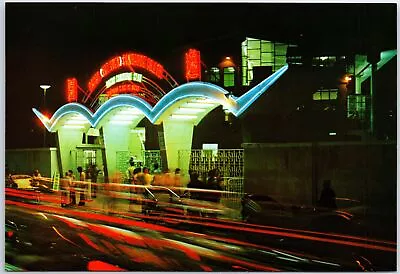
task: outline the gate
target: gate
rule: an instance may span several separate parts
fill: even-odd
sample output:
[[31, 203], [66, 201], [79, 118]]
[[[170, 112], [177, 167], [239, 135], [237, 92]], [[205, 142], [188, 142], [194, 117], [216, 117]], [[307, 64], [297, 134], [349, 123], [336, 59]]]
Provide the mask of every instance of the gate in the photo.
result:
[[213, 150], [203, 150], [199, 149], [189, 151], [183, 150], [179, 151], [179, 163], [182, 167], [181, 161], [184, 159], [188, 159], [189, 153], [190, 155], [189, 171], [196, 171], [203, 182], [207, 181], [207, 172], [212, 169], [217, 169], [224, 180], [223, 188], [224, 192], [221, 197], [221, 203], [228, 207], [240, 210], [241, 208], [241, 199], [244, 193], [244, 149], [222, 149], [211, 151]]
[[183, 159], [187, 159], [188, 153], [190, 156], [189, 170], [195, 171], [199, 173], [201, 179], [206, 179], [208, 171], [212, 169], [217, 169], [222, 177], [227, 178], [244, 178], [244, 149], [221, 149], [213, 151], [211, 150], [204, 150], [198, 149], [196, 150], [190, 150], [192, 151], [183, 150], [179, 151], [179, 160], [180, 166]]
[[160, 150], [147, 150], [143, 151], [144, 166], [148, 167], [152, 172], [155, 163], [158, 163], [159, 167], [160, 170], [164, 170], [163, 163], [161, 156]]

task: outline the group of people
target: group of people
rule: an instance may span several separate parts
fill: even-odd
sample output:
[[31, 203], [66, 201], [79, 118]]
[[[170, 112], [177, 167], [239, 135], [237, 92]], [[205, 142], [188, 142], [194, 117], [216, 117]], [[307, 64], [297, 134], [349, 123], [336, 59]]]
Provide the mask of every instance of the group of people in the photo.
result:
[[176, 168], [173, 175], [170, 170], [166, 168], [162, 173], [157, 162], [156, 164], [155, 162], [153, 170], [151, 175], [149, 167], [136, 167], [134, 162], [130, 162], [130, 165], [125, 173], [129, 183], [136, 185], [142, 185], [146, 186], [153, 185], [157, 186], [174, 187], [182, 187], [181, 176], [181, 168]]
[[[79, 198], [78, 206], [83, 206], [87, 200], [92, 198], [96, 198], [97, 192], [97, 178], [100, 171], [95, 164], [89, 166], [86, 173], [80, 165], [77, 169], [79, 178], [76, 182], [75, 176], [72, 170], [68, 170], [65, 174], [64, 178], [61, 181], [60, 187], [61, 189], [61, 207], [73, 206], [77, 204], [77, 195]], [[86, 181], [89, 180], [90, 184]]]
[[223, 178], [219, 174], [217, 169], [212, 169], [208, 171], [206, 183], [199, 179], [199, 174], [195, 171], [190, 171], [190, 180], [188, 184], [187, 183], [187, 188], [201, 189], [210, 190], [214, 190], [217, 192], [212, 192], [206, 191], [208, 192], [196, 191], [186, 191], [190, 196], [190, 198], [195, 199], [215, 202], [219, 202], [222, 193], [216, 191], [223, 191]]

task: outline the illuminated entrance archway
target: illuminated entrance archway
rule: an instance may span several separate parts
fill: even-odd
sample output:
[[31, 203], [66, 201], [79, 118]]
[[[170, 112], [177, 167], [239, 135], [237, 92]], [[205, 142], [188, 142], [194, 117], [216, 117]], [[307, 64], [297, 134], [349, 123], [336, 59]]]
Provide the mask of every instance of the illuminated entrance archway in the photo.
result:
[[[177, 151], [191, 149], [192, 143], [193, 128], [211, 111], [222, 104], [224, 111], [229, 112], [238, 117], [251, 106], [254, 101], [258, 98], [287, 70], [288, 66], [285, 66], [238, 98], [232, 96], [224, 89], [211, 83], [199, 82], [190, 82], [174, 88], [153, 106], [142, 98], [132, 95], [119, 95], [113, 97], [98, 108], [94, 113], [84, 105], [77, 103], [69, 103], [59, 108], [50, 119], [37, 110], [32, 109], [49, 131], [58, 133], [62, 160], [67, 158], [69, 153], [68, 146], [62, 149], [64, 143], [78, 142], [81, 135], [91, 129], [102, 130], [106, 152], [107, 164], [109, 173], [116, 170], [114, 155], [119, 151], [127, 151], [130, 144], [135, 141], [139, 140], [139, 136], [133, 137], [135, 128], [142, 119], [146, 117], [151, 123], [159, 125], [162, 123], [168, 167], [172, 169], [178, 167], [178, 159]], [[186, 173], [189, 164], [188, 159], [185, 166], [179, 166]], [[65, 165], [61, 164], [64, 170]]]

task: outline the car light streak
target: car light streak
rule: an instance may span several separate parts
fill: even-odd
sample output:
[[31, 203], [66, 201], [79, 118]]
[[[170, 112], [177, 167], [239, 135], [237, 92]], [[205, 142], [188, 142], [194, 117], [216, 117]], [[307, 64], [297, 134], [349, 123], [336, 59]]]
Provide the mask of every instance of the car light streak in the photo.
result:
[[285, 257], [283, 257], [277, 256], [279, 257], [275, 257], [278, 259], [290, 261], [295, 262], [299, 262], [299, 260]]
[[[199, 222], [186, 220], [182, 220], [182, 223], [201, 225], [218, 228], [229, 229], [235, 231], [242, 231], [267, 235], [274, 235], [284, 237], [294, 238], [321, 242], [365, 248], [392, 252], [396, 252], [396, 248], [388, 247], [365, 243], [361, 243], [352, 241], [332, 239], [306, 235], [302, 235], [298, 233], [292, 233], [279, 231], [265, 230], [252, 228], [240, 226], [241, 227], [207, 222]], [[60, 213], [64, 214], [66, 213], [85, 218], [131, 226], [136, 226], [142, 228], [164, 232], [173, 232], [183, 234], [182, 231], [175, 230], [165, 227], [146, 223], [138, 221], [128, 220], [121, 218], [77, 211], [73, 210], [67, 210], [48, 206], [27, 204], [20, 202], [6, 200], [6, 204], [12, 204], [36, 210], [43, 210], [47, 211], [51, 210]], [[169, 218], [157, 218], [166, 221], [177, 221]], [[329, 234], [321, 234], [323, 235], [330, 236]], [[365, 240], [363, 237], [361, 240]]]
[[[306, 234], [333, 237], [345, 239], [349, 239], [359, 241], [375, 243], [379, 243], [379, 244], [396, 246], [396, 242], [381, 240], [373, 239], [362, 237], [347, 235], [332, 233], [328, 233], [312, 231], [307, 230], [295, 229], [281, 227], [261, 225], [234, 221], [220, 219], [207, 217], [191, 216], [185, 216], [190, 219], [194, 219], [202, 221], [207, 220], [215, 222], [224, 223], [230, 225], [241, 226], [264, 229], [272, 229], [282, 231], [288, 231], [298, 233], [302, 233]], [[171, 217], [175, 217], [179, 218], [179, 221], [184, 222], [181, 215], [172, 214], [164, 214], [159, 218]]]
[[40, 212], [41, 213], [37, 213], [37, 214], [42, 216], [43, 217], [47, 220], [48, 220], [47, 216], [44, 214]]
[[249, 267], [253, 269], [257, 269], [257, 270], [270, 272], [272, 271], [276, 272], [277, 271], [281, 271], [278, 269], [273, 267], [260, 265], [260, 264], [253, 263], [242, 260], [229, 257], [222, 255], [218, 255], [219, 259], [220, 259], [223, 261], [229, 262], [242, 265]]
[[137, 250], [131, 247], [125, 246], [127, 245], [117, 244], [117, 248], [122, 251], [125, 255], [128, 255], [131, 260], [138, 263], [148, 263], [157, 265], [157, 266], [162, 268], [167, 269], [168, 265], [164, 262], [162, 258], [160, 258], [155, 255], [150, 251], [141, 249], [142, 250]]
[[210, 267], [205, 265], [200, 265], [200, 266], [203, 270], [208, 272], [212, 272], [214, 270]]
[[52, 227], [52, 228], [61, 238], [70, 243], [78, 247], [80, 247], [79, 245], [68, 239], [64, 236], [53, 226]]
[[88, 262], [87, 269], [90, 271], [127, 271], [127, 270], [101, 261], [95, 260], [96, 261], [92, 261]]
[[[182, 223], [201, 225], [205, 225], [209, 227], [222, 228], [237, 231], [246, 231], [246, 232], [262, 234], [267, 235], [275, 235], [277, 236], [293, 238], [307, 240], [322, 242], [336, 244], [361, 247], [371, 249], [381, 250], [385, 251], [396, 252], [396, 248], [392, 248], [370, 244], [362, 243], [351, 241], [323, 238], [314, 236], [302, 235], [298, 233], [280, 232], [281, 231], [264, 230], [244, 227], [240, 227], [220, 224], [205, 222], [197, 222], [193, 221], [183, 220]], [[163, 219], [167, 221], [167, 218]]]
[[89, 239], [89, 237], [82, 233], [77, 233], [77, 235], [81, 237], [88, 245], [97, 250], [101, 252], [107, 254], [111, 254], [108, 251], [103, 248], [102, 248], [98, 245]]
[[42, 201], [43, 201], [51, 203], [60, 203], [60, 198], [58, 197], [53, 197], [45, 195], [41, 195], [31, 194], [15, 193], [11, 193], [6, 191], [6, 195], [16, 197], [23, 198], [27, 199], [31, 201], [37, 202], [38, 196], [41, 202]]
[[105, 216], [100, 214], [83, 212], [75, 210], [68, 209], [68, 210], [60, 208], [56, 208], [51, 206], [26, 204], [26, 203], [8, 200], [6, 200], [6, 204], [16, 205], [19, 206], [35, 210], [48, 211], [52, 213], [67, 214], [71, 214], [82, 218], [108, 222], [113, 223], [130, 226], [162, 232], [176, 232], [176, 230], [161, 226], [147, 223], [139, 221], [129, 220], [121, 218], [110, 216]]
[[166, 239], [166, 240], [172, 247], [176, 247], [177, 249], [181, 250], [190, 258], [197, 261], [200, 261], [200, 257], [198, 253], [194, 251], [192, 246], [187, 244], [178, 242], [173, 240]]
[[290, 254], [286, 253], [276, 250], [271, 250], [282, 255], [290, 257], [298, 261], [309, 261], [306, 259], [304, 259]]
[[317, 262], [318, 263], [330, 265], [339, 267], [340, 265], [333, 263], [322, 261], [316, 260], [312, 260], [313, 262]]

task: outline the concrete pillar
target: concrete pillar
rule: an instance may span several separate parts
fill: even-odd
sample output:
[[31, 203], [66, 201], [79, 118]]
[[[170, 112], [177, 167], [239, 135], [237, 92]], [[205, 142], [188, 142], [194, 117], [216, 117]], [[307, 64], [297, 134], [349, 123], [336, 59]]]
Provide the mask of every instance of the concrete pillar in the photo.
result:
[[[103, 126], [103, 135], [105, 148], [105, 152], [106, 156], [105, 165], [107, 166], [108, 176], [112, 176], [117, 170], [117, 151], [128, 151], [129, 143], [129, 135], [130, 129], [128, 125], [118, 124], [114, 124], [108, 123]], [[125, 159], [128, 163], [129, 158]]]
[[[103, 134], [105, 149], [106, 162], [108, 174], [110, 176], [114, 174], [118, 170], [117, 163], [117, 152], [127, 152], [130, 154], [126, 160], [126, 169], [128, 166], [129, 156], [135, 155], [139, 160], [143, 160], [142, 158], [144, 147], [138, 133], [133, 131], [130, 125], [108, 123], [103, 126]], [[121, 172], [125, 172], [123, 169]]]
[[61, 159], [61, 163], [60, 171], [63, 173], [59, 175], [62, 176], [70, 169], [76, 169], [76, 147], [82, 143], [82, 136], [83, 132], [81, 129], [71, 128], [65, 128], [61, 127], [57, 132], [58, 142], [58, 146], [59, 154]]
[[142, 161], [143, 163], [144, 159], [143, 156], [143, 152], [145, 149], [144, 144], [141, 139], [139, 135], [140, 134], [137, 129], [140, 129], [138, 128], [136, 129], [130, 130], [129, 135], [129, 145], [128, 149], [130, 154], [130, 156], [135, 156], [137, 160]]
[[[189, 122], [181, 121], [175, 121], [167, 120], [163, 122], [164, 138], [165, 145], [167, 158], [168, 168], [173, 172], [175, 168], [180, 168], [183, 174], [188, 174], [190, 156], [190, 152], [192, 148], [193, 127], [193, 123]], [[179, 151], [185, 151], [186, 153], [182, 154], [179, 160]]]

